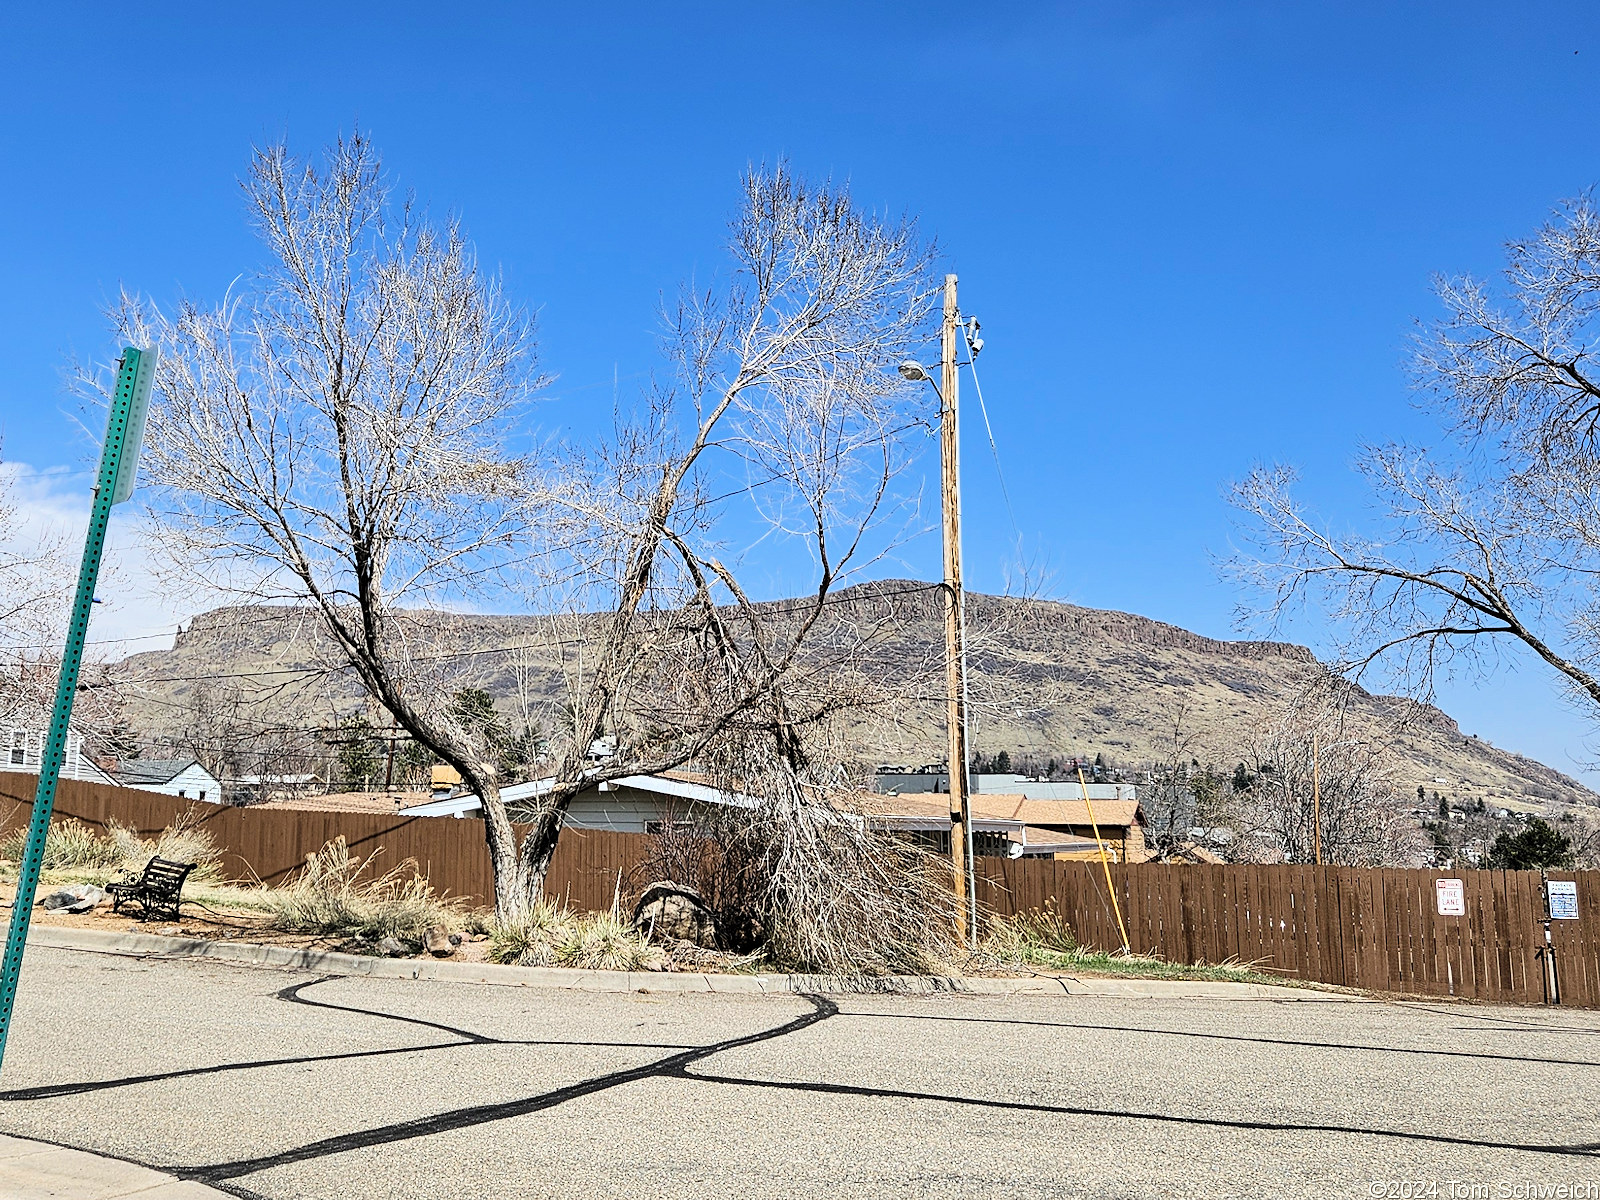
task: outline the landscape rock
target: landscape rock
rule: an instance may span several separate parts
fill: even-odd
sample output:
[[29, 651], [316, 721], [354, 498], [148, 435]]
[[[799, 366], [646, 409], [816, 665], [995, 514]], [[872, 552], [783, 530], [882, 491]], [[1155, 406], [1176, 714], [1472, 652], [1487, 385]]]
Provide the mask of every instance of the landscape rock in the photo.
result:
[[82, 913], [91, 910], [105, 898], [104, 890], [89, 884], [77, 884], [61, 888], [46, 895], [39, 903], [48, 912]]
[[700, 893], [690, 886], [668, 881], [659, 881], [647, 886], [634, 911], [633, 926], [655, 941], [685, 941], [706, 949], [717, 949], [717, 935], [714, 917]]
[[375, 948], [378, 953], [390, 957], [405, 956], [408, 952], [404, 944], [392, 936], [386, 936], [377, 943]]
[[452, 946], [460, 946], [465, 939], [461, 933], [451, 933], [449, 936], [449, 940]]
[[449, 936], [444, 927], [436, 924], [428, 927], [424, 934], [424, 947], [428, 952], [436, 957], [447, 957], [454, 953], [457, 942]]

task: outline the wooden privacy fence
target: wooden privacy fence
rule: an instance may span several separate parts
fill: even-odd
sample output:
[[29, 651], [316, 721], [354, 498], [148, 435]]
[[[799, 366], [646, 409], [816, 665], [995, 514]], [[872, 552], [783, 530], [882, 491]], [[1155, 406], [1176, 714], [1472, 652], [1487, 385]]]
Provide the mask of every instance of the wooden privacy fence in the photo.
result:
[[[1362, 989], [1458, 996], [1517, 1003], [1544, 1001], [1544, 890], [1538, 871], [1368, 869], [1304, 866], [1113, 864], [1111, 874], [1133, 951], [1185, 964], [1242, 960], [1274, 973]], [[1086, 946], [1110, 950], [1122, 945], [1103, 870], [1096, 862], [979, 859], [979, 899], [1001, 913], [1051, 909], [1063, 917]], [[1600, 872], [1551, 872], [1550, 879], [1577, 880], [1580, 919], [1551, 922], [1562, 1004], [1600, 1008]], [[1436, 883], [1442, 878], [1461, 880], [1465, 915], [1439, 915]]]
[[[280, 884], [328, 841], [343, 835], [354, 854], [363, 858], [377, 851], [372, 870], [380, 873], [412, 858], [437, 891], [475, 905], [489, 907], [493, 901], [492, 877], [481, 820], [222, 806], [91, 782], [63, 779], [58, 784], [55, 819], [73, 818], [105, 830], [113, 821], [151, 839], [188, 810], [221, 850], [224, 878]], [[650, 849], [645, 836], [569, 828], [562, 834], [547, 880], [547, 892], [580, 908], [596, 910], [611, 906], [621, 870], [624, 894]], [[28, 824], [36, 776], [0, 771], [0, 834]]]
[[[1297, 866], [1135, 864], [1110, 867], [1133, 950], [1181, 963], [1244, 961], [1288, 976], [1373, 990], [1459, 996], [1518, 1003], [1544, 1001], [1543, 892], [1538, 872], [1386, 870]], [[412, 858], [438, 891], [484, 907], [492, 902], [492, 879], [480, 820], [217, 806], [84, 781], [60, 781], [56, 813], [105, 829], [113, 820], [149, 839], [190, 808], [222, 851], [224, 874], [231, 878], [280, 884], [325, 842], [342, 835], [361, 857], [382, 850], [373, 866], [380, 872]], [[979, 858], [978, 898], [1000, 916], [1053, 908], [1090, 947], [1111, 950], [1121, 945], [1103, 871], [1097, 862]], [[609, 909], [620, 882], [624, 897], [643, 884], [652, 845], [647, 836], [568, 828], [562, 835], [547, 882], [547, 892], [585, 910]], [[1550, 878], [1577, 880], [1579, 919], [1552, 922], [1563, 1004], [1600, 1008], [1600, 872], [1550, 872]], [[0, 834], [27, 824], [35, 782], [32, 776], [0, 771]], [[1465, 916], [1439, 916], [1435, 883], [1443, 877], [1462, 881]]]

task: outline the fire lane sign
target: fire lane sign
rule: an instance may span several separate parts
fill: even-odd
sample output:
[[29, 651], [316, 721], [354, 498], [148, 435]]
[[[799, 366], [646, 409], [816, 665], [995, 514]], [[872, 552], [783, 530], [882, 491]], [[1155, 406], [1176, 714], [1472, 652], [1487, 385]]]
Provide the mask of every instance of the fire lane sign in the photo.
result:
[[1462, 879], [1438, 879], [1436, 882], [1438, 914], [1442, 916], [1464, 916], [1466, 912], [1464, 896], [1464, 885]]

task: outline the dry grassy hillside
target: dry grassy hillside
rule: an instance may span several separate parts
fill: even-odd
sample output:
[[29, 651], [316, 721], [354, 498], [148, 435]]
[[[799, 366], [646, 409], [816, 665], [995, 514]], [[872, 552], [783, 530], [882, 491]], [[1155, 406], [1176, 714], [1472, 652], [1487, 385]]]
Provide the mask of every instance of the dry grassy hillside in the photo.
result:
[[[1309, 649], [1286, 643], [1212, 640], [1144, 617], [1053, 602], [974, 596], [970, 600], [972, 694], [979, 700], [972, 743], [979, 752], [1060, 756], [1098, 753], [1130, 765], [1165, 756], [1179, 711], [1196, 756], [1229, 767], [1252, 723], [1282, 704], [1300, 676], [1320, 669]], [[169, 650], [133, 655], [124, 665], [131, 676], [145, 681], [128, 714], [143, 734], [177, 732], [198, 690], [239, 691], [252, 699], [254, 720], [327, 726], [362, 704], [358, 692], [338, 677], [317, 674], [328, 655], [309, 615], [292, 609], [232, 608], [201, 615]], [[431, 652], [448, 665], [448, 684], [486, 687], [508, 713], [518, 709], [518, 675], [507, 647], [522, 646], [522, 693], [547, 713], [562, 697], [562, 676], [580, 669], [572, 625], [528, 617], [424, 614], [417, 621]], [[1397, 743], [1407, 788], [1420, 784], [1451, 797], [1563, 805], [1600, 803], [1600, 798], [1564, 773], [1462, 734], [1454, 721], [1436, 708], [1419, 708]], [[938, 593], [922, 585], [889, 580], [841, 593], [829, 612], [837, 634], [870, 621], [887, 632], [874, 648], [873, 670], [923, 672], [937, 660], [943, 637]], [[897, 721], [864, 721], [854, 731], [862, 762], [932, 762], [943, 758], [942, 710], [932, 702], [900, 709]], [[1399, 701], [1362, 694], [1358, 698], [1357, 737], [1390, 728]]]

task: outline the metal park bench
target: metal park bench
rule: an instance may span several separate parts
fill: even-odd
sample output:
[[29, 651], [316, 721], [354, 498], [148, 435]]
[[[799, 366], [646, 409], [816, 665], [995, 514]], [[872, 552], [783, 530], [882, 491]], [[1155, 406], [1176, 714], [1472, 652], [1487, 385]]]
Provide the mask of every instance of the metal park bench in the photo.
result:
[[116, 914], [125, 903], [137, 902], [141, 908], [140, 920], [166, 915], [167, 919], [178, 920], [183, 883], [198, 864], [183, 864], [153, 856], [141, 875], [136, 878], [126, 872], [123, 879], [109, 884], [107, 890], [113, 897], [112, 911]]

